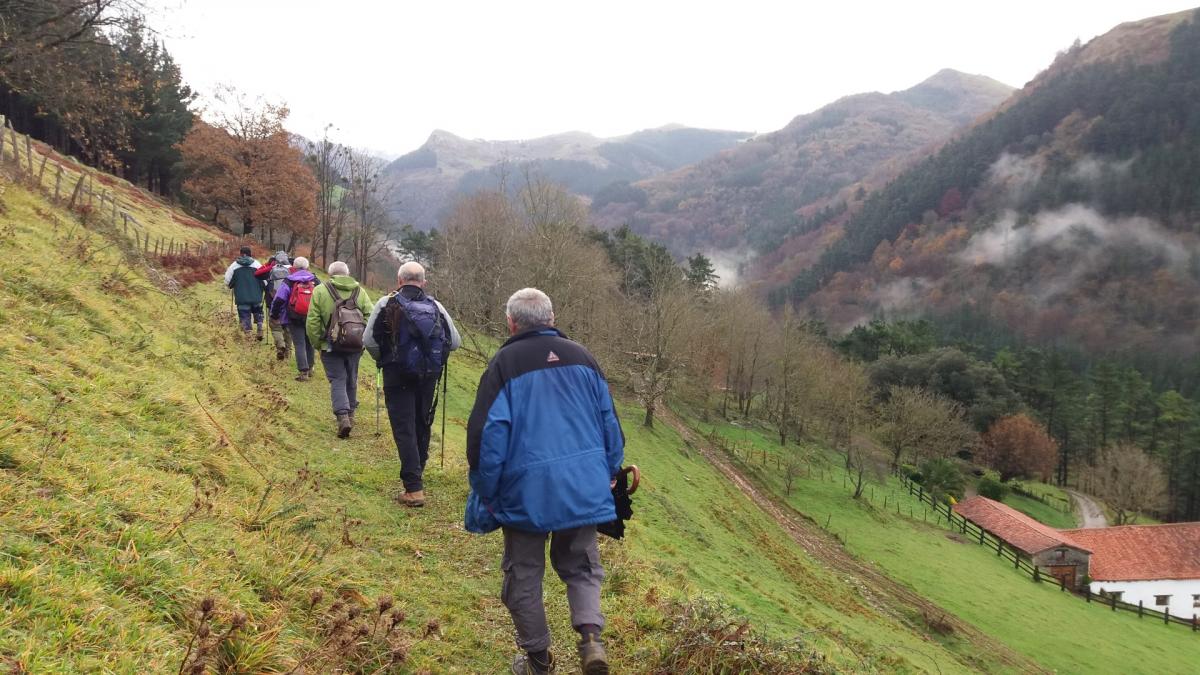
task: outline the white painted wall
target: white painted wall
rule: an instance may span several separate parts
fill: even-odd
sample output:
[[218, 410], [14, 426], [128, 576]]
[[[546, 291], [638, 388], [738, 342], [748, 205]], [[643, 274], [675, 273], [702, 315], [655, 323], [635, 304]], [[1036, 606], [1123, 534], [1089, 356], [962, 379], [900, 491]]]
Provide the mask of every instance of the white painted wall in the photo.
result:
[[1094, 594], [1099, 594], [1102, 590], [1108, 592], [1123, 592], [1122, 601], [1135, 605], [1141, 600], [1145, 608], [1161, 612], [1163, 608], [1155, 604], [1155, 595], [1170, 595], [1169, 611], [1172, 615], [1191, 620], [1193, 614], [1200, 614], [1200, 607], [1194, 607], [1193, 594], [1200, 595], [1200, 579], [1186, 580], [1126, 581], [1093, 581], [1090, 588]]

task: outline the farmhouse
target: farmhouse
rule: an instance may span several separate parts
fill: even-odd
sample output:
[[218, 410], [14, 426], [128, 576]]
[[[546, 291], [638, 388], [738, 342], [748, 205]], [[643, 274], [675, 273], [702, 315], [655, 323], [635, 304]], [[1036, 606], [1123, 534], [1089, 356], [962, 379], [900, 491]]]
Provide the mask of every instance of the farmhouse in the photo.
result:
[[1133, 604], [1143, 603], [1145, 607], [1168, 612], [1173, 615], [1189, 619], [1200, 612], [1200, 523], [1177, 523], [1158, 525], [1136, 525], [1062, 531], [1064, 535], [1092, 551], [1090, 570], [1092, 592], [1116, 595], [1119, 600]]
[[1092, 551], [1087, 545], [1076, 541], [1071, 537], [999, 502], [980, 496], [975, 496], [956, 504], [953, 508], [957, 513], [1021, 553], [1040, 569], [1071, 588], [1080, 588], [1089, 574], [1089, 561]]

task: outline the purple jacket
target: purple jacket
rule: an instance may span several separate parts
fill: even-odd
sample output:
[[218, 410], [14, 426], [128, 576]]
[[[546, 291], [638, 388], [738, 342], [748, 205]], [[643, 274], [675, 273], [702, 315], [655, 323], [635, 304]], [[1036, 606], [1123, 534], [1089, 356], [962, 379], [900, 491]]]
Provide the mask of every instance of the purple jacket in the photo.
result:
[[270, 317], [283, 325], [287, 325], [289, 321], [288, 303], [293, 283], [314, 282], [319, 286], [321, 282], [314, 274], [305, 269], [299, 269], [290, 274], [279, 287], [271, 305]]

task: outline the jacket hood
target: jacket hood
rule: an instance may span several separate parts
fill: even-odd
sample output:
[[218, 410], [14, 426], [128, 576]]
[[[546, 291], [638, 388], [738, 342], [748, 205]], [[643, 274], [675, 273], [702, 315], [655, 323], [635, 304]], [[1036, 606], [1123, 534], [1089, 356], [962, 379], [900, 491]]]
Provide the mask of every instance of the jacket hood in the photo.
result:
[[353, 277], [346, 275], [336, 275], [331, 278], [330, 283], [340, 291], [352, 292], [359, 284]]
[[298, 282], [307, 282], [314, 281], [316, 278], [313, 273], [306, 269], [301, 269], [293, 272], [286, 277], [287, 281]]
[[236, 263], [243, 266], [247, 266], [252, 265], [255, 261], [254, 257], [246, 256], [242, 256], [236, 259]]

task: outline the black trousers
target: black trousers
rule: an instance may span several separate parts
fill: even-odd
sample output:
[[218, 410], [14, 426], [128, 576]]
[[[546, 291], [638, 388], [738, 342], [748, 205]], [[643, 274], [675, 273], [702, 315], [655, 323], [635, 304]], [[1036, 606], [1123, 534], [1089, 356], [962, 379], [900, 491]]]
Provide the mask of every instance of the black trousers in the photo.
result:
[[389, 420], [401, 465], [401, 477], [406, 493], [423, 490], [423, 469], [428, 459], [430, 440], [430, 412], [438, 382], [437, 377], [417, 378], [393, 378], [383, 388]]

